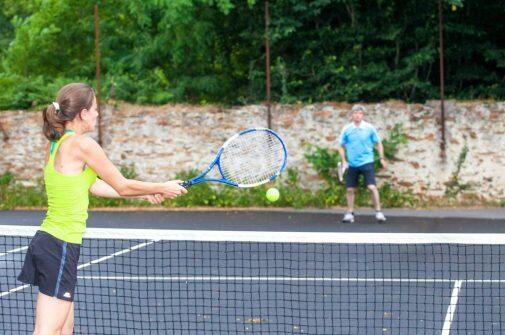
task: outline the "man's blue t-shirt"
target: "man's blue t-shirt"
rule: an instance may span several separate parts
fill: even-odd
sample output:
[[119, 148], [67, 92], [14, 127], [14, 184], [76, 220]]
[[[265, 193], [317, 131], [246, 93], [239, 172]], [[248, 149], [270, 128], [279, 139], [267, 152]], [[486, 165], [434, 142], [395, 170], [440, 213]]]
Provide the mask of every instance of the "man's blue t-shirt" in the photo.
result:
[[374, 158], [373, 147], [379, 140], [377, 132], [373, 126], [366, 122], [362, 121], [357, 128], [353, 122], [345, 126], [340, 137], [340, 145], [345, 146], [346, 156], [350, 167], [357, 167], [374, 162]]

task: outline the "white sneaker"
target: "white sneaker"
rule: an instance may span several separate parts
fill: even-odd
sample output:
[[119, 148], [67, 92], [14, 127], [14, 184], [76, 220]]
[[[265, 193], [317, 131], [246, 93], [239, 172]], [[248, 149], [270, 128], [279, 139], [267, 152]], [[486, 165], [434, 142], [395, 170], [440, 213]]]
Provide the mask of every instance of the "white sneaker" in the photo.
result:
[[377, 222], [381, 223], [386, 221], [386, 217], [384, 215], [381, 211], [377, 211], [375, 217], [377, 221]]
[[342, 220], [342, 222], [347, 223], [353, 223], [354, 221], [354, 214], [350, 212], [347, 212], [344, 216]]

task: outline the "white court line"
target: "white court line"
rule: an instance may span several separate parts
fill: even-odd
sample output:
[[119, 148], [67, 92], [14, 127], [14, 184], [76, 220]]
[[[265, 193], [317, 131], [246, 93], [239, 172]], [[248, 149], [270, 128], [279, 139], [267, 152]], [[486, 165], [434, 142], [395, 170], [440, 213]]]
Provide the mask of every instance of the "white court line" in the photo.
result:
[[7, 295], [15, 292], [18, 291], [22, 290], [30, 286], [31, 285], [26, 284], [25, 285], [19, 286], [9, 290], [10, 291], [1, 292], [0, 294], [0, 298]]
[[[125, 254], [143, 247], [147, 246], [156, 242], [156, 239], [155, 241], [145, 242], [134, 246], [114, 253], [108, 256], [105, 256], [87, 263], [82, 264], [78, 266], [78, 269], [84, 268], [104, 261], [115, 257], [121, 255]], [[30, 285], [25, 284], [3, 292], [0, 292], [0, 298], [6, 296], [10, 294], [24, 289], [30, 286]]]
[[145, 242], [123, 250], [119, 251], [108, 256], [105, 256], [87, 263], [82, 264], [77, 267], [77, 269], [80, 269], [88, 267], [93, 264], [96, 264], [104, 261], [130, 252], [144, 247], [154, 243], [155, 241], [151, 241], [149, 242]]
[[21, 251], [28, 249], [28, 246], [24, 246], [22, 247], [17, 248], [10, 250], [5, 251], [7, 252], [0, 253], [0, 257], [4, 256], [10, 253], [13, 253]]
[[442, 331], [441, 335], [449, 335], [451, 326], [453, 320], [457, 305], [459, 294], [463, 281], [461, 280], [457, 280], [454, 282], [454, 286], [452, 292], [450, 301], [445, 318], [444, 325], [443, 323]]

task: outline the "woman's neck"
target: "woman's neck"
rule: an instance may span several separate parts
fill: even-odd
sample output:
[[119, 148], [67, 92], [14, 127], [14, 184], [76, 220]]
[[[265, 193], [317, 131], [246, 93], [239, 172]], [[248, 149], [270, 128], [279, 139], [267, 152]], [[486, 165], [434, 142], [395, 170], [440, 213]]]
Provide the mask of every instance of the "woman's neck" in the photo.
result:
[[66, 131], [68, 132], [72, 132], [78, 134], [83, 134], [87, 132], [81, 125], [74, 123], [67, 123], [65, 126]]

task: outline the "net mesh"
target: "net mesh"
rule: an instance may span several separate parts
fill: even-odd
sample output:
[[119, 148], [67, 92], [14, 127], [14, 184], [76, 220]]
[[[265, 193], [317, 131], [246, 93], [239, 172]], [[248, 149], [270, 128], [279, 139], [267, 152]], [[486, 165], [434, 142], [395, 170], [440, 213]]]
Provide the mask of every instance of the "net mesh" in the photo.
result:
[[[89, 231], [83, 243], [79, 265], [75, 305], [75, 334], [446, 334], [500, 334], [505, 332], [505, 248], [503, 236], [480, 236], [462, 237], [457, 235], [401, 234], [362, 234], [243, 232], [111, 230], [98, 229]], [[0, 334], [32, 334], [34, 321], [34, 303], [37, 289], [23, 284], [16, 280], [34, 228], [25, 231], [3, 228], [0, 241]]]
[[222, 153], [220, 158], [220, 162], [222, 173], [227, 179], [244, 187], [258, 185], [269, 181], [271, 177], [275, 176], [280, 173], [286, 159], [286, 155], [283, 144], [277, 137], [267, 130], [256, 130], [238, 136], [229, 142]]

